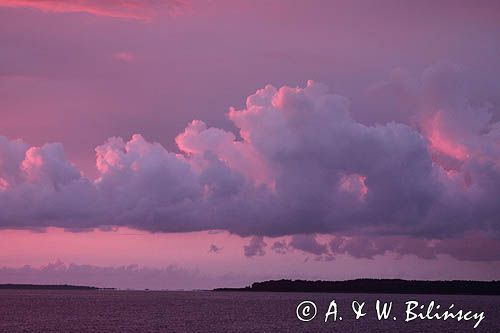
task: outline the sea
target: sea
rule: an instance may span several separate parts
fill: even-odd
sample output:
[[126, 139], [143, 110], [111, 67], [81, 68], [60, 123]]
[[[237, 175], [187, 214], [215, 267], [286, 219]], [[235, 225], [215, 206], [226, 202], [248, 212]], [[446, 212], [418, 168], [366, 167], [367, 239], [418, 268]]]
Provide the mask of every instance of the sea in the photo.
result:
[[[500, 332], [500, 296], [440, 295], [357, 294], [305, 293], [250, 292], [182, 291], [148, 291], [84, 290], [65, 291], [35, 290], [0, 290], [0, 332], [216, 332], [416, 332]], [[427, 309], [429, 304], [440, 305], [441, 312], [453, 306], [450, 311], [470, 311], [468, 319], [474, 313], [484, 313], [484, 318], [475, 329], [476, 320], [436, 319], [417, 319], [406, 321], [407, 302], [418, 302], [418, 309], [424, 304], [423, 314]], [[392, 305], [390, 314], [384, 319], [378, 320], [376, 308], [377, 299], [380, 307]], [[352, 304], [359, 313], [364, 315], [357, 318]], [[325, 316], [330, 307], [331, 313], [325, 323]]]

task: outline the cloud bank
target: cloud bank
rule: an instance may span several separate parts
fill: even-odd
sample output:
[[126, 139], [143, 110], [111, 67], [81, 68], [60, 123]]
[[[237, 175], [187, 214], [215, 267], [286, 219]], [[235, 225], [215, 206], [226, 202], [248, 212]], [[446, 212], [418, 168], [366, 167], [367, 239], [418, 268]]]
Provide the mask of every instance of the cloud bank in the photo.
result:
[[173, 265], [162, 268], [144, 267], [135, 265], [113, 267], [75, 264], [67, 264], [57, 261], [40, 267], [26, 266], [17, 268], [7, 267], [0, 267], [0, 283], [41, 284], [61, 284], [84, 285], [108, 288], [133, 289], [142, 289], [147, 288], [159, 290], [166, 289], [172, 290], [185, 289], [210, 289], [227, 285], [234, 286], [239, 286], [247, 284], [252, 281], [250, 277], [246, 277], [233, 274], [229, 274], [217, 276], [202, 273], [197, 270], [183, 268]]
[[[369, 126], [352, 119], [349, 99], [329, 91], [326, 86], [310, 81], [303, 88], [267, 86], [248, 97], [242, 110], [231, 109], [228, 114], [239, 133], [208, 126], [200, 120], [194, 120], [175, 138], [179, 152], [167, 151], [160, 143], [149, 142], [136, 133], [128, 142], [114, 136], [96, 148], [97, 180], [88, 179], [66, 159], [61, 143], [52, 143], [30, 148], [24, 141], [0, 137], [0, 226], [7, 228], [41, 228], [53, 226], [74, 230], [123, 226], [155, 232], [180, 232], [221, 229], [244, 236], [256, 235], [245, 251], [249, 257], [263, 253], [262, 236], [273, 236], [321, 233], [387, 237], [398, 236], [437, 239], [455, 237], [471, 231], [497, 240], [500, 232], [500, 123], [493, 121], [489, 104], [473, 102], [468, 98], [461, 71], [457, 66], [441, 64], [429, 68], [415, 84], [399, 79], [374, 86], [377, 91], [399, 85], [405, 96], [408, 114], [401, 121]], [[315, 243], [314, 239], [296, 236], [290, 245], [314, 253], [324, 253], [327, 246]], [[334, 245], [338, 251], [346, 251], [351, 246], [344, 242]]]
[[297, 250], [306, 255], [311, 255], [315, 260], [326, 261], [334, 260], [342, 255], [348, 255], [357, 259], [374, 259], [378, 256], [390, 255], [400, 260], [403, 256], [413, 256], [423, 259], [436, 259], [440, 256], [449, 256], [461, 261], [500, 261], [500, 243], [497, 239], [485, 237], [482, 233], [467, 232], [463, 235], [441, 239], [409, 236], [386, 236], [340, 235], [330, 235], [325, 239], [325, 235], [303, 234], [293, 235], [289, 241], [281, 240], [274, 242], [271, 248], [275, 253], [283, 255]]

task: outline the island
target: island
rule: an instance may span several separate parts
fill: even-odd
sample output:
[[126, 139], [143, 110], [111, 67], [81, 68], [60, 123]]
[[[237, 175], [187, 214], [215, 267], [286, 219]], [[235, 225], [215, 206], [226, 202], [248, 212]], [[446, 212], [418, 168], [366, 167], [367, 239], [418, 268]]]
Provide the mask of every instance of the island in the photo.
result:
[[237, 291], [260, 292], [307, 292], [330, 293], [356, 293], [397, 294], [453, 294], [476, 295], [500, 295], [500, 281], [466, 281], [462, 280], [444, 281], [409, 280], [395, 279], [360, 279], [341, 281], [325, 281], [289, 280], [284, 279], [280, 280], [273, 280], [261, 282], [256, 282], [249, 286], [242, 288], [218, 288], [213, 290], [218, 291]]
[[26, 284], [0, 284], [0, 289], [15, 289], [20, 290], [18, 289], [25, 290], [98, 290], [102, 288], [100, 288], [89, 286], [62, 285], [48, 285]]

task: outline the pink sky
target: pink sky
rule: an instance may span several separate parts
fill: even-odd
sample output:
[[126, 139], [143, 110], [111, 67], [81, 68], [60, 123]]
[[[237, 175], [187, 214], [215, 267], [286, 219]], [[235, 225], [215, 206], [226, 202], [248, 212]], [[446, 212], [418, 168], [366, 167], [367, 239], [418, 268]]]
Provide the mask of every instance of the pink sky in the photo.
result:
[[[76, 280], [66, 265], [58, 275], [45, 265], [59, 261], [108, 269], [135, 264], [153, 269], [173, 267], [199, 275], [182, 286], [182, 273], [169, 281], [176, 288], [212, 287], [221, 284], [244, 284], [253, 280], [273, 277], [338, 279], [361, 277], [392, 277], [438, 279], [500, 279], [500, 214], [498, 202], [500, 183], [499, 65], [500, 7], [492, 2], [453, 1], [406, 3], [388, 0], [377, 6], [363, 1], [141, 1], [62, 1], [0, 0], [0, 116], [0, 248], [0, 282], [30, 281]], [[105, 285], [169, 288], [144, 279], [140, 271], [131, 285], [118, 278], [109, 282], [102, 271], [97, 278], [75, 281]], [[24, 265], [34, 266], [29, 272], [15, 270]]]

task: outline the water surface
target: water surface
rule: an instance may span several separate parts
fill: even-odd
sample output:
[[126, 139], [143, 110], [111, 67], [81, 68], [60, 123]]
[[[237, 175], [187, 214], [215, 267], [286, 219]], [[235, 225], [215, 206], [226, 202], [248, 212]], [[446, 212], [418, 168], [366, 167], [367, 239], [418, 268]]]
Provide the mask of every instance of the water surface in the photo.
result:
[[[397, 295], [301, 293], [221, 292], [109, 291], [55, 291], [33, 290], [0, 290], [0, 332], [410, 332], [500, 332], [500, 296], [431, 295]], [[446, 308], [452, 303], [458, 308], [475, 311], [484, 311], [486, 317], [476, 330], [473, 329], [474, 321], [469, 322], [416, 320], [405, 324], [405, 303], [409, 300], [417, 300], [425, 305], [432, 300]], [[311, 322], [302, 322], [296, 318], [296, 307], [303, 300], [314, 301], [319, 312]], [[397, 320], [378, 321], [374, 310], [376, 298], [388, 302], [394, 302], [391, 317], [396, 316]], [[344, 320], [324, 323], [324, 316], [331, 300], [337, 300], [339, 314]], [[351, 306], [352, 300], [365, 301], [366, 316], [355, 321]]]

